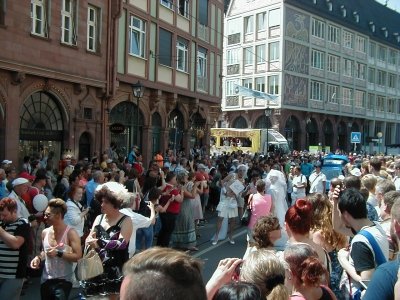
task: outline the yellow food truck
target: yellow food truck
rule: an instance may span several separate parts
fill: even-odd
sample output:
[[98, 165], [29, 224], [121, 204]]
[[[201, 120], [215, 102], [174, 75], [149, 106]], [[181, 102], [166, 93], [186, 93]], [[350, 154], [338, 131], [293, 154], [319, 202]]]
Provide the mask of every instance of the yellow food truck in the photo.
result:
[[267, 152], [279, 152], [283, 154], [289, 153], [289, 148], [288, 143], [285, 137], [277, 131], [272, 129], [248, 129], [226, 128], [211, 128], [211, 133], [210, 150], [211, 154], [231, 153], [233, 151], [241, 150], [245, 153], [251, 153], [267, 154]]

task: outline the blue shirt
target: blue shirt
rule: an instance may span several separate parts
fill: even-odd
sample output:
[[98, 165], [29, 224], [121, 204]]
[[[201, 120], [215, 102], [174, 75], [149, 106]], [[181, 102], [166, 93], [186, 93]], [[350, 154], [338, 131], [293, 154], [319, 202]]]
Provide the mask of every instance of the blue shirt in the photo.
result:
[[365, 300], [388, 299], [394, 299], [394, 286], [397, 280], [397, 273], [399, 266], [397, 259], [396, 260], [387, 262], [379, 266], [374, 272], [370, 282], [368, 285], [368, 288], [363, 298], [361, 299]]
[[6, 191], [6, 187], [3, 181], [0, 184], [0, 200], [7, 196], [8, 194], [7, 189]]
[[87, 184], [85, 188], [86, 191], [87, 207], [90, 207], [90, 204], [94, 197], [94, 194], [96, 189], [99, 184], [92, 179], [87, 183]]

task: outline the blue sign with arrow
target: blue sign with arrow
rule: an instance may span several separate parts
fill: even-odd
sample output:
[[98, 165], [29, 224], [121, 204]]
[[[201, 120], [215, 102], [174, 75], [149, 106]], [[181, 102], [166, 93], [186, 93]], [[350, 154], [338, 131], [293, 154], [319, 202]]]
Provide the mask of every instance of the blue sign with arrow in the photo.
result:
[[351, 132], [351, 143], [361, 143], [361, 132]]

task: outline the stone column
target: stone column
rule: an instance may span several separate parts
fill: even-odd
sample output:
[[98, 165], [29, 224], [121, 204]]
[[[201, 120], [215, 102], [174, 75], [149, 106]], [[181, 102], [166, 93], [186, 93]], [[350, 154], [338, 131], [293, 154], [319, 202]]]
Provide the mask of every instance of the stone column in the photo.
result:
[[152, 151], [152, 127], [150, 126], [143, 126], [142, 138], [143, 140], [141, 152], [143, 157], [143, 163], [146, 169], [147, 169], [148, 166], [153, 154]]

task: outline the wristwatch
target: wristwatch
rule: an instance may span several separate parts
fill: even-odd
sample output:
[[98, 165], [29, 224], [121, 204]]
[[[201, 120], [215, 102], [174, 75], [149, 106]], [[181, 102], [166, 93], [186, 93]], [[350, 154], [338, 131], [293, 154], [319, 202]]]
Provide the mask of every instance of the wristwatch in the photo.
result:
[[64, 253], [62, 250], [58, 250], [57, 253], [57, 257], [58, 257], [62, 258]]

